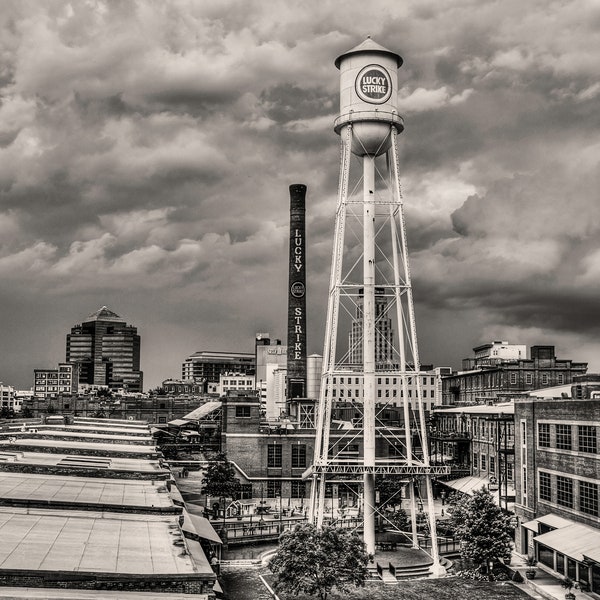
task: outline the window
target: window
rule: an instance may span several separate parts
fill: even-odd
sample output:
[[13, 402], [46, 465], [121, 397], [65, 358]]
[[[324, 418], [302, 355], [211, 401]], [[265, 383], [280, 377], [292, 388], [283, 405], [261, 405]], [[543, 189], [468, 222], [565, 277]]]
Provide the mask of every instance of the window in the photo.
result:
[[533, 383], [533, 374], [529, 372], [525, 374], [525, 383], [528, 385], [532, 385]]
[[489, 458], [489, 471], [491, 474], [495, 474], [495, 457], [491, 456]]
[[250, 412], [250, 406], [236, 406], [236, 417], [245, 418], [251, 417]]
[[474, 452], [473, 455], [473, 464], [475, 467], [476, 469], [478, 466], [478, 453]]
[[166, 423], [166, 417], [164, 416], [159, 416], [158, 419], [158, 423]]
[[481, 455], [481, 470], [485, 471], [486, 469], [486, 455], [482, 454]]
[[563, 385], [564, 383], [564, 374], [559, 372], [557, 378], [558, 376], [557, 383], [559, 385]]
[[513, 372], [511, 373], [510, 374], [510, 384], [512, 385], [516, 385], [517, 381], [517, 373]]
[[538, 446], [546, 448], [550, 447], [550, 424], [546, 423], [538, 423]]
[[252, 484], [240, 484], [238, 495], [238, 499], [242, 500], [247, 499], [253, 499]]
[[566, 507], [573, 508], [573, 480], [569, 478], [561, 476], [557, 476], [556, 479], [557, 501], [558, 504]]
[[539, 499], [542, 500], [551, 501], [551, 474], [544, 472], [539, 472]]
[[306, 445], [293, 445], [292, 448], [292, 468], [306, 468]]
[[549, 377], [547, 373], [542, 373], [541, 376], [541, 384], [544, 385], [548, 385], [549, 379]]
[[267, 497], [271, 498], [275, 498], [281, 496], [281, 481], [275, 481], [269, 480], [271, 481], [267, 481]]
[[306, 494], [306, 487], [304, 481], [291, 481], [291, 497], [297, 499], [301, 498], [305, 498]]
[[270, 444], [268, 448], [267, 467], [274, 468], [282, 468], [282, 446], [278, 444]]
[[571, 432], [571, 425], [565, 424], [556, 424], [556, 449], [570, 450], [572, 449]]
[[580, 510], [585, 513], [597, 516], [599, 512], [598, 493], [598, 485], [592, 482], [580, 481], [579, 484], [579, 496]]
[[578, 425], [578, 448], [580, 452], [591, 453], [597, 453], [597, 444], [596, 427], [589, 425]]

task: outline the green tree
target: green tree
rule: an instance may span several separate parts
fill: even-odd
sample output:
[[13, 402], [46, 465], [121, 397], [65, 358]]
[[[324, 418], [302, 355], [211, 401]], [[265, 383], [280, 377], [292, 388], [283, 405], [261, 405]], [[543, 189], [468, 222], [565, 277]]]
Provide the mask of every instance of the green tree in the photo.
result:
[[375, 488], [379, 493], [379, 501], [381, 506], [388, 503], [393, 504], [401, 503], [402, 495], [401, 491], [405, 484], [405, 480], [398, 476], [389, 475], [382, 477], [377, 477], [375, 484]]
[[387, 513], [386, 516], [387, 521], [396, 528], [401, 531], [407, 531], [411, 529], [411, 524], [408, 515], [404, 509], [400, 508], [391, 513]]
[[303, 593], [311, 595], [318, 595], [321, 600], [326, 600], [330, 591], [334, 588], [342, 592], [348, 591], [351, 586], [362, 587], [368, 575], [367, 565], [372, 557], [366, 553], [364, 543], [358, 535], [349, 531], [331, 527], [323, 527], [320, 531], [312, 524], [297, 525], [294, 530], [287, 531], [280, 536], [280, 545], [277, 553], [270, 563], [269, 568], [277, 576], [276, 589], [296, 595]]
[[510, 517], [502, 512], [501, 508], [495, 504], [492, 496], [487, 488], [483, 487], [471, 496], [464, 496], [452, 501], [452, 512], [451, 521], [457, 538], [461, 543], [461, 553], [463, 558], [470, 560], [481, 568], [500, 559], [509, 559], [511, 554], [512, 545]]
[[236, 499], [240, 491], [241, 483], [237, 478], [235, 468], [227, 458], [225, 453], [218, 453], [210, 460], [202, 481], [202, 490], [206, 495], [216, 497]]

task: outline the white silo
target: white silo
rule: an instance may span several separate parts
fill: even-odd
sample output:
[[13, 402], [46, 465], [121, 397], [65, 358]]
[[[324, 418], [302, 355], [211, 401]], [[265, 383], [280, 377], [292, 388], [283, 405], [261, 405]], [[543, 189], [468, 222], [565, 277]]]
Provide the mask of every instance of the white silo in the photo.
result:
[[[420, 369], [402, 198], [400, 192], [397, 135], [404, 130], [403, 121], [397, 110], [398, 70], [403, 61], [400, 56], [369, 39], [338, 57], [335, 62], [340, 71], [340, 114], [333, 127], [342, 140], [338, 197], [320, 392], [318, 405], [314, 463], [305, 476], [312, 476], [310, 516], [319, 527], [324, 522], [326, 482], [341, 478], [347, 482], [354, 478], [362, 484], [359, 491], [363, 512], [364, 540], [369, 553], [376, 553], [375, 522], [386, 518], [382, 507], [376, 506], [375, 477], [398, 475], [406, 482], [425, 484], [409, 486], [413, 547], [419, 547], [416, 522], [417, 490], [424, 490], [432, 543], [433, 573], [440, 574], [431, 479], [448, 471], [447, 467], [434, 467], [429, 462], [426, 427], [422, 397]], [[397, 385], [395, 399], [402, 398], [403, 427], [393, 431], [385, 427], [378, 415], [393, 399], [386, 400], [382, 393], [391, 382]], [[352, 329], [362, 334], [362, 352], [345, 351], [337, 347], [337, 340], [348, 339], [339, 329], [345, 315], [356, 315]], [[341, 404], [341, 399], [357, 411], [350, 427], [331, 429], [332, 415]], [[358, 156], [362, 165], [356, 184], [350, 185], [352, 155]], [[349, 455], [347, 448], [362, 438], [362, 456]], [[382, 335], [382, 327], [393, 320], [396, 335]], [[408, 381], [415, 378], [416, 397], [409, 399]], [[378, 353], [376, 344], [392, 343], [394, 347]], [[390, 446], [402, 449], [391, 457]], [[382, 355], [388, 357], [384, 363], [375, 359]], [[362, 390], [356, 389], [359, 381], [363, 382]]]

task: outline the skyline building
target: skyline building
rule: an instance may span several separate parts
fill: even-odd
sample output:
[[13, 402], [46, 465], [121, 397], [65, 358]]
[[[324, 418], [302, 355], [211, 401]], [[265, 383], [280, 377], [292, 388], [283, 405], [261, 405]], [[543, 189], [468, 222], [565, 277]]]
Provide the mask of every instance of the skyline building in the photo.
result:
[[[392, 321], [388, 314], [389, 303], [383, 288], [376, 288], [375, 293], [375, 362], [377, 367], [390, 366], [394, 363], [393, 353], [394, 335]], [[362, 288], [357, 299], [355, 316], [351, 324], [351, 329], [349, 335], [349, 364], [363, 364], [363, 329], [364, 299]]]
[[141, 392], [143, 388], [143, 373], [140, 369], [140, 356], [141, 340], [136, 327], [128, 324], [117, 314], [103, 306], [80, 324], [74, 326], [66, 337], [66, 362], [79, 365], [79, 386], [107, 386], [110, 390], [125, 389], [131, 392]]

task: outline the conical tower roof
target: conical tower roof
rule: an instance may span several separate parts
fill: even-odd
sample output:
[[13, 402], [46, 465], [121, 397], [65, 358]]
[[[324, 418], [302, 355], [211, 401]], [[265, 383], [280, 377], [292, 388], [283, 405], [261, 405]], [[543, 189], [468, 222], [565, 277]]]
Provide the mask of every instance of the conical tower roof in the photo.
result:
[[398, 69], [403, 64], [403, 60], [401, 56], [396, 53], [389, 50], [372, 40], [369, 35], [366, 40], [352, 49], [337, 57], [335, 61], [335, 65], [339, 70], [342, 59], [347, 56], [352, 54], [369, 53], [380, 53], [392, 57], [396, 60]]
[[98, 310], [88, 316], [85, 322], [96, 321], [113, 321], [126, 322], [121, 317], [109, 309], [105, 305]]

